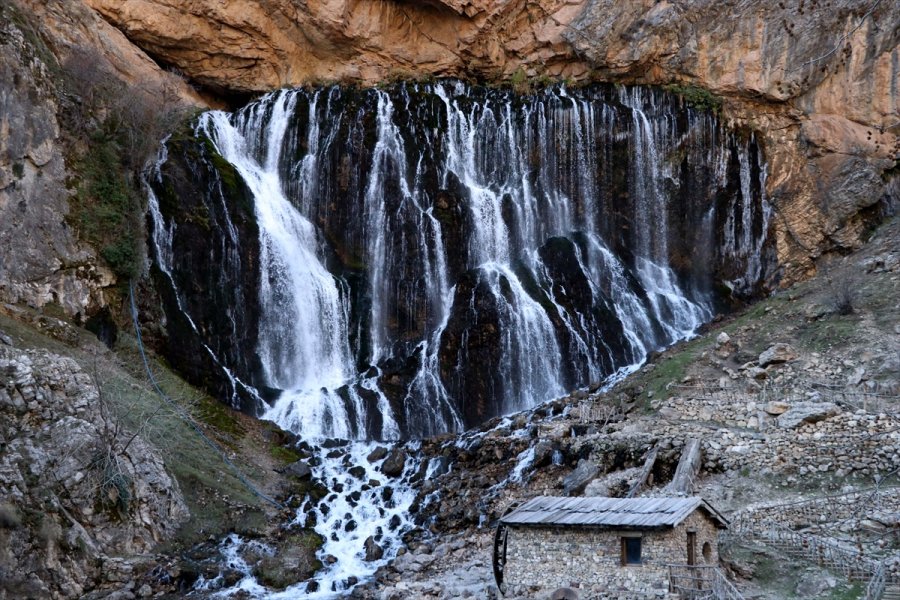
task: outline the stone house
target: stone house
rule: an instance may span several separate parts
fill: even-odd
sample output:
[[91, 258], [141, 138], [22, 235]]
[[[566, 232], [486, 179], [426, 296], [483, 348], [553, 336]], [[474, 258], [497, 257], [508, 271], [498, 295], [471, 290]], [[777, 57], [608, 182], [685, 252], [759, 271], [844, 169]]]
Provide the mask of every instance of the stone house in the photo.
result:
[[718, 532], [727, 527], [727, 520], [700, 497], [663, 498], [549, 497], [535, 497], [503, 517], [496, 532], [494, 550], [494, 573], [499, 589], [516, 593], [531, 589], [554, 589], [562, 587], [663, 594], [668, 586], [669, 565], [718, 566]]

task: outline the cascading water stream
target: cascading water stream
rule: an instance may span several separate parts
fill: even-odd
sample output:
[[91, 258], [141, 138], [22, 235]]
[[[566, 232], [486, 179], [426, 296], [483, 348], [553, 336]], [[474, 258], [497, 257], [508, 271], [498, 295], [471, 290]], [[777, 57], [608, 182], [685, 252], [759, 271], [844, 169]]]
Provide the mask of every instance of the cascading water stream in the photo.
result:
[[[380, 90], [285, 90], [271, 94], [232, 115], [214, 111], [200, 117], [195, 135], [207, 141], [198, 164], [225, 182], [206, 190], [204, 203], [221, 211], [223, 256], [238, 255], [235, 288], [246, 303], [256, 294], [254, 320], [227, 327], [208, 348], [235, 377], [258, 390], [247, 407], [308, 438], [396, 439], [458, 430], [491, 416], [530, 407], [575, 387], [600, 382], [637, 368], [649, 352], [689, 336], [716, 311], [715, 278], [738, 293], [752, 294], [766, 275], [768, 212], [755, 142], [724, 131], [712, 116], [679, 107], [671, 97], [642, 88], [552, 89], [526, 98], [449, 81], [430, 85], [402, 85]], [[157, 261], [165, 274], [180, 270], [173, 249], [187, 232], [151, 198]], [[253, 339], [255, 361], [236, 360], [248, 351], [231, 332], [242, 327]], [[236, 219], [241, 193], [252, 203], [252, 218]], [[166, 184], [164, 162], [156, 185], [162, 194]], [[253, 227], [258, 231], [255, 241], [241, 233]], [[207, 323], [192, 326], [199, 338]], [[249, 247], [255, 257], [239, 259]]]
[[[350, 379], [353, 369], [348, 343], [348, 311], [346, 294], [342, 294], [337, 281], [325, 268], [317, 253], [319, 245], [316, 229], [285, 197], [279, 171], [280, 152], [297, 95], [287, 92], [274, 95], [269, 111], [260, 105], [237, 116], [234, 124], [227, 114], [215, 111], [203, 114], [199, 126], [213, 143], [221, 156], [233, 165], [252, 193], [260, 232], [260, 304], [261, 310], [259, 354], [268, 386], [284, 390], [278, 402], [263, 417], [278, 422], [284, 427], [311, 438], [330, 436], [349, 437], [364, 428], [361, 422], [351, 423], [344, 401], [333, 392]], [[255, 149], [248, 135], [261, 131], [264, 145]]]

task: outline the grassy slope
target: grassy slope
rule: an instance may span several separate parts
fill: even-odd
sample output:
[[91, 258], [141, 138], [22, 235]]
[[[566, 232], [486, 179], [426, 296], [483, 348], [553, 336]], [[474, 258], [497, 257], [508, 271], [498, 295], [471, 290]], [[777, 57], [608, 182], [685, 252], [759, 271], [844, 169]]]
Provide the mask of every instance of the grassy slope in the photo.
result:
[[[42, 349], [72, 358], [101, 383], [102, 393], [127, 429], [140, 431], [143, 437], [158, 447], [171, 474], [177, 478], [192, 516], [175, 539], [168, 544], [169, 549], [185, 547], [232, 530], [261, 534], [275, 509], [258, 498], [241, 482], [223, 460], [176, 412], [162, 402], [153, 390], [144, 371], [134, 337], [121, 331], [114, 351], [109, 351], [87, 331], [72, 328], [78, 339], [74, 344], [63, 342], [5, 314], [0, 305], [0, 330], [11, 336], [17, 348]], [[269, 494], [278, 493], [285, 482], [273, 469], [297, 458], [281, 446], [282, 436], [275, 426], [231, 410], [182, 380], [160, 360], [152, 359], [151, 366], [163, 390], [184, 409], [219, 446], [250, 480]]]
[[[740, 343], [739, 358], [754, 362], [759, 354], [775, 343], [784, 342], [796, 348], [802, 356], [818, 353], [825, 364], [845, 358], [866, 365], [866, 350], [887, 349], [897, 345], [900, 322], [900, 278], [897, 273], [867, 272], [863, 265], [872, 258], [896, 251], [900, 244], [900, 219], [893, 218], [876, 230], [867, 246], [858, 252], [823, 265], [814, 278], [778, 292], [738, 313], [708, 326], [702, 335], [666, 350], [617, 389], [641, 396], [648, 401], [641, 404], [649, 410], [649, 399], [668, 397], [667, 386], [687, 378], [706, 379], [724, 376], [722, 369], [712, 365], [709, 357], [716, 346], [716, 338], [722, 331]], [[849, 287], [853, 310], [850, 315], [837, 314], [835, 307], [845, 286]], [[735, 368], [741, 366], [737, 361], [725, 365]], [[891, 372], [881, 372], [881, 378], [890, 377]]]

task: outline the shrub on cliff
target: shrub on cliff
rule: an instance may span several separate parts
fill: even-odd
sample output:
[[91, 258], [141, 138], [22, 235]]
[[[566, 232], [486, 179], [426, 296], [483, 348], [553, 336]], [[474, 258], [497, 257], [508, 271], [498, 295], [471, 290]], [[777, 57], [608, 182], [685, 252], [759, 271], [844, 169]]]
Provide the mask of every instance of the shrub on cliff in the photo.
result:
[[64, 114], [64, 125], [74, 148], [73, 166], [76, 174], [75, 189], [70, 219], [82, 239], [96, 248], [104, 260], [122, 282], [138, 275], [143, 255], [143, 193], [140, 183], [140, 171], [154, 154], [160, 141], [184, 115], [175, 89], [164, 87], [127, 86], [113, 74], [99, 66], [104, 64], [96, 49], [77, 49], [62, 66], [64, 87], [67, 95]]

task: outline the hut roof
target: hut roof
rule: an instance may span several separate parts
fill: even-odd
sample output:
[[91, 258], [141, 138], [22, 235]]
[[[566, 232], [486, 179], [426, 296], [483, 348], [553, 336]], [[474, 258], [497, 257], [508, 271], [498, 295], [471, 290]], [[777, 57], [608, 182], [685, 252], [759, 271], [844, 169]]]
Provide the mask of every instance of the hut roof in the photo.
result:
[[539, 496], [528, 501], [501, 519], [503, 524], [525, 526], [567, 526], [630, 529], [649, 529], [670, 528], [678, 525], [698, 508], [703, 509], [716, 523], [719, 528], [727, 528], [727, 520], [704, 500], [699, 497], [626, 498], [589, 497], [582, 498]]

